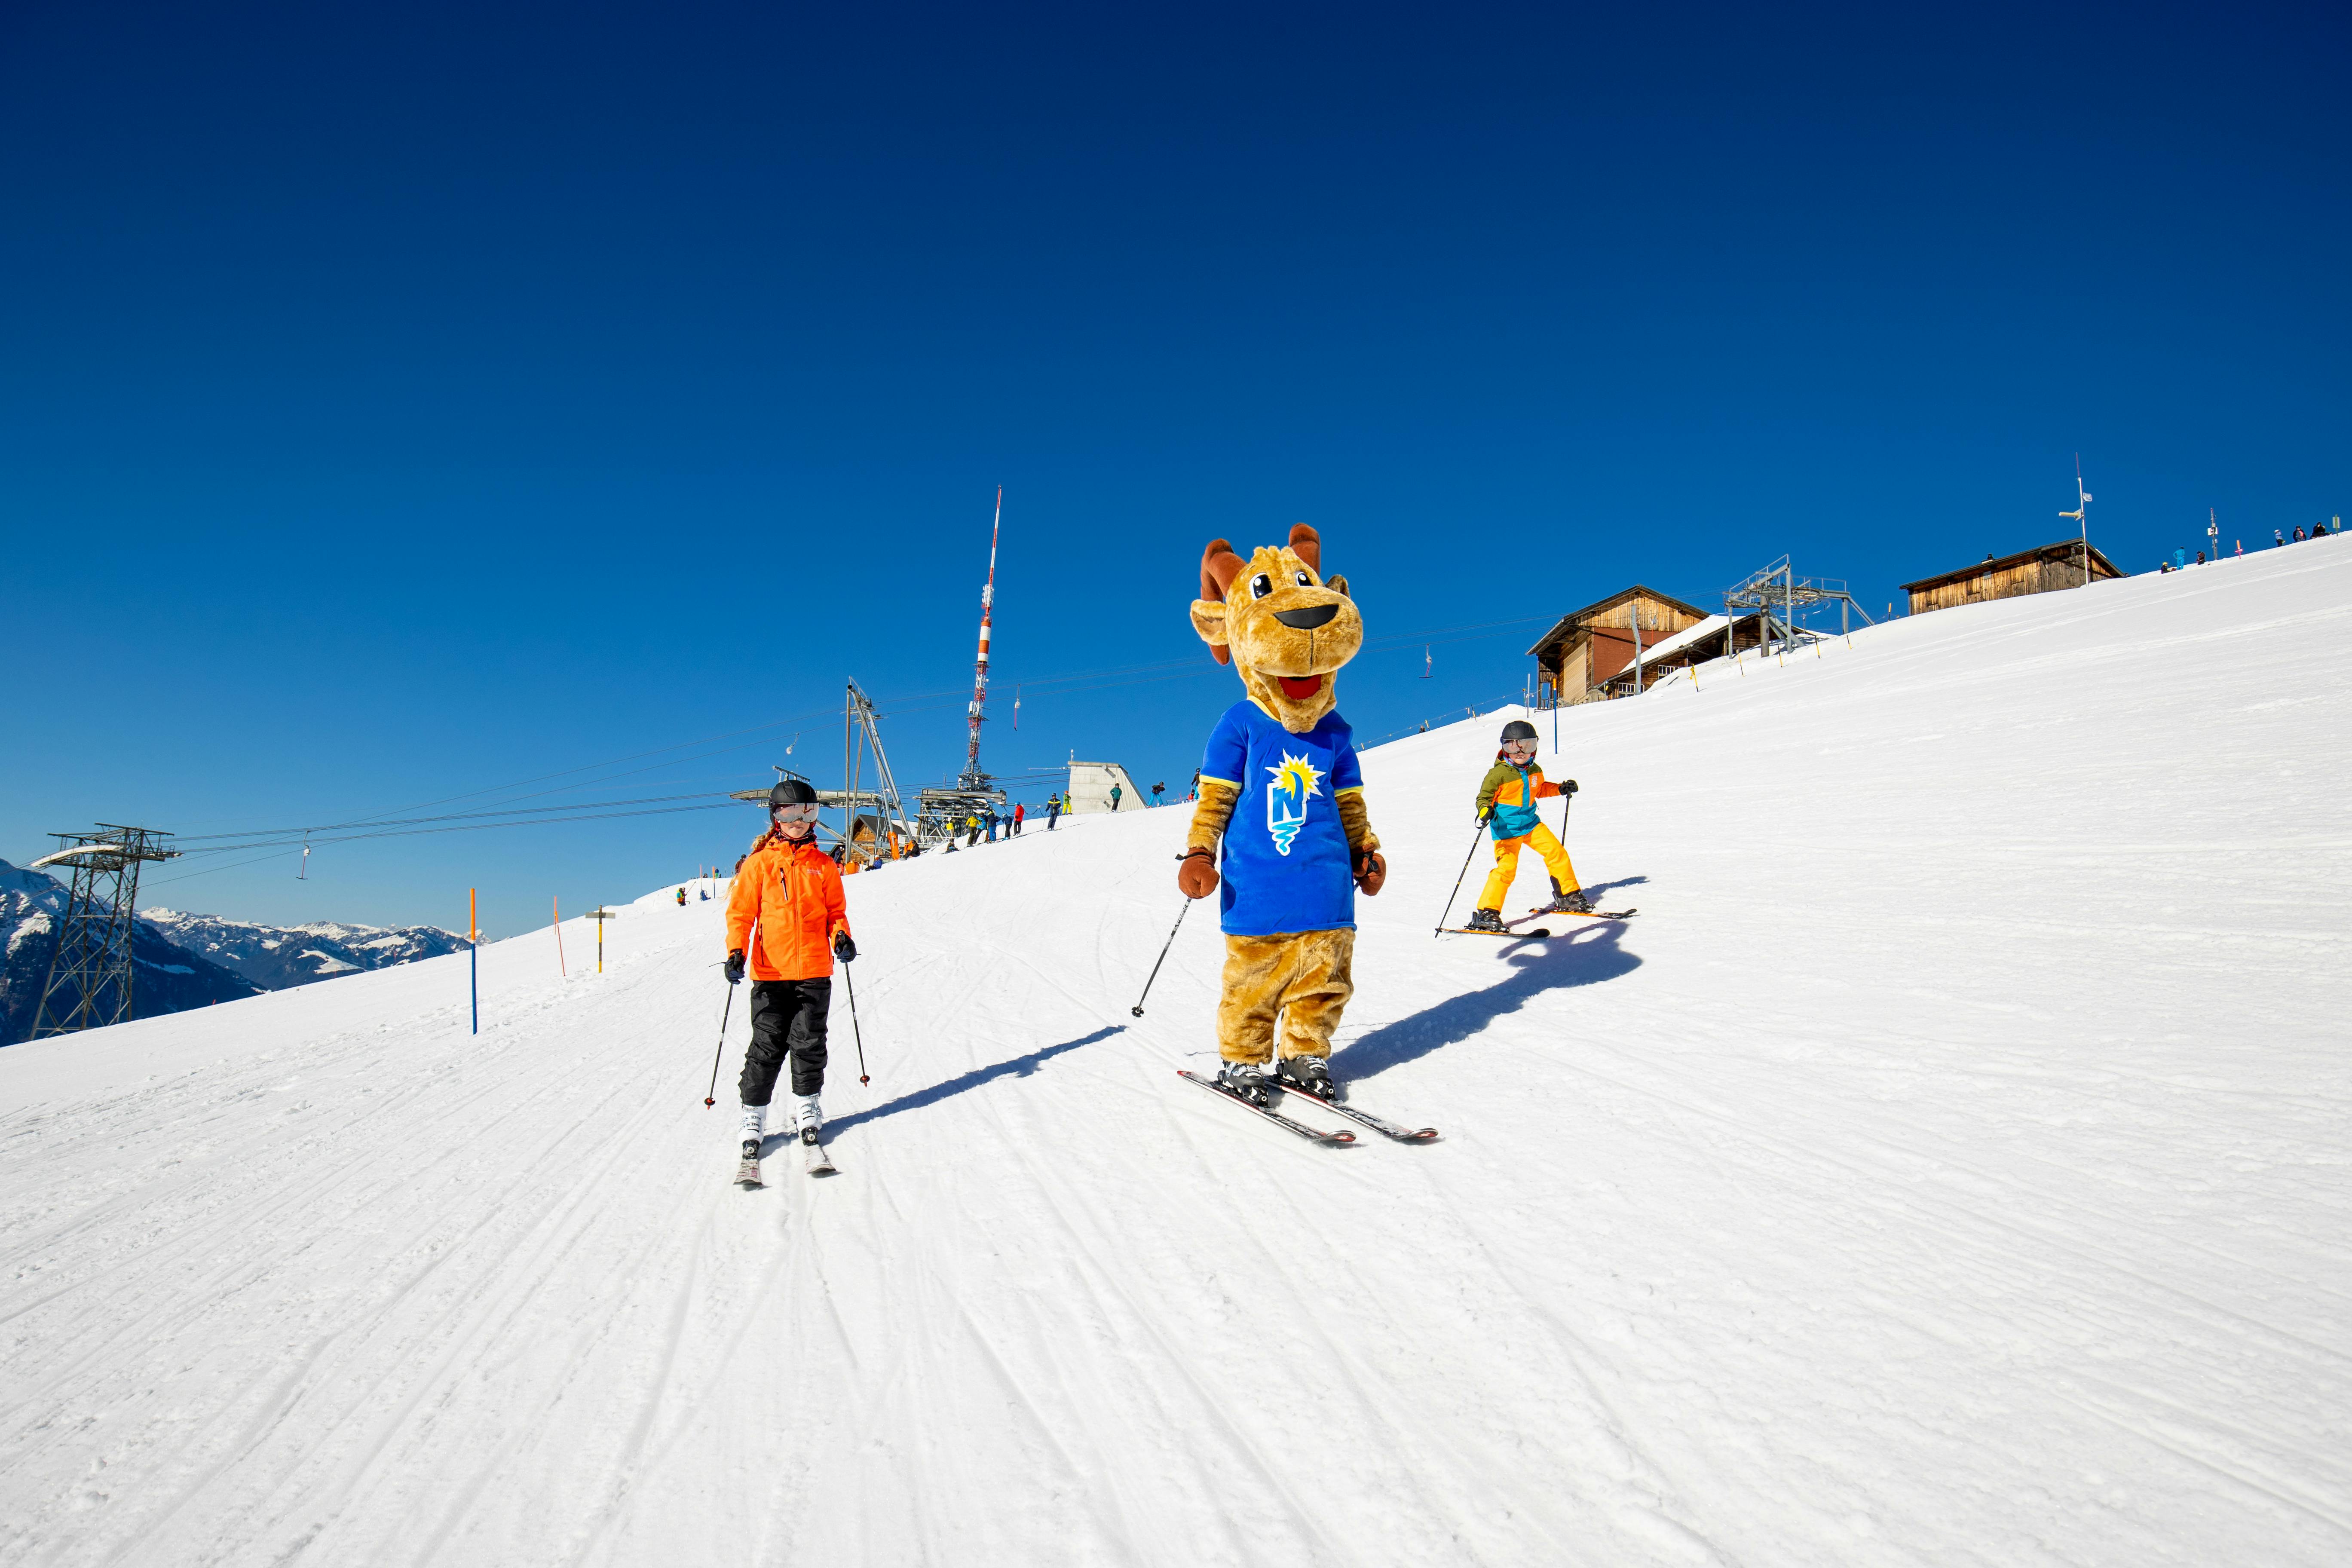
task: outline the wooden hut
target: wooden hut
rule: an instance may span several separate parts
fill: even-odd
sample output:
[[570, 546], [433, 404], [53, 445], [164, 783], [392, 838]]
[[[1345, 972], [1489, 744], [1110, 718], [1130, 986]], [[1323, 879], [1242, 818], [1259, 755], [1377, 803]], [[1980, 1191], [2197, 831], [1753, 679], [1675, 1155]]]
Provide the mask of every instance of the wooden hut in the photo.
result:
[[1644, 649], [1706, 619], [1706, 611], [1638, 584], [1563, 616], [1528, 652], [1538, 661], [1544, 690], [1542, 701], [1580, 702], [1605, 693], [1602, 689], [1633, 662], [1637, 646]]
[[2125, 575], [2098, 550], [2075, 538], [2004, 557], [1987, 556], [1983, 563], [1903, 584], [1913, 615], [1963, 605], [2085, 585], [2086, 550], [2089, 581]]

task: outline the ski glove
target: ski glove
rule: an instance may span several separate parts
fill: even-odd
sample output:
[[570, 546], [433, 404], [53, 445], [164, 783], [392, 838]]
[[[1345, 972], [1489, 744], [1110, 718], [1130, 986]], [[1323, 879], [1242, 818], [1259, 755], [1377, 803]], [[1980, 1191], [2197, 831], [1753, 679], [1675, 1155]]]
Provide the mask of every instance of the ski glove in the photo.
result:
[[1205, 848], [1192, 848], [1180, 858], [1179, 886], [1187, 898], [1197, 900], [1207, 896], [1217, 889], [1219, 880], [1212, 852]]
[[745, 976], [745, 955], [742, 950], [732, 950], [728, 953], [723, 971], [727, 982], [730, 986], [740, 984]]
[[1481, 826], [1491, 822], [1494, 813], [1494, 807], [1490, 805], [1478, 809], [1477, 821]]
[[844, 931], [835, 933], [833, 943], [833, 951], [839, 961], [845, 963], [854, 961], [856, 955], [856, 944], [848, 932]]
[[1561, 795], [1571, 795], [1578, 793], [1579, 786], [1575, 779], [1570, 779], [1561, 783], [1559, 787]]
[[1377, 849], [1367, 848], [1357, 853], [1353, 872], [1357, 887], [1367, 896], [1377, 896], [1384, 883], [1386, 872], [1385, 859]]

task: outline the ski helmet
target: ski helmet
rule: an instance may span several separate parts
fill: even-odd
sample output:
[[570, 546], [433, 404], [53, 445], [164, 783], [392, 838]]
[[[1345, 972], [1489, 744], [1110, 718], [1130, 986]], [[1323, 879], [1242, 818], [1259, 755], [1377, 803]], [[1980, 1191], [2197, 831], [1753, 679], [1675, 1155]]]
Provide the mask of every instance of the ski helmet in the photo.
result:
[[768, 802], [772, 809], [780, 805], [818, 804], [818, 795], [813, 786], [803, 779], [788, 778], [781, 781], [771, 790]]
[[1507, 722], [1501, 731], [1499, 743], [1506, 744], [1515, 741], [1533, 742], [1538, 739], [1538, 732], [1533, 725], [1523, 720]]

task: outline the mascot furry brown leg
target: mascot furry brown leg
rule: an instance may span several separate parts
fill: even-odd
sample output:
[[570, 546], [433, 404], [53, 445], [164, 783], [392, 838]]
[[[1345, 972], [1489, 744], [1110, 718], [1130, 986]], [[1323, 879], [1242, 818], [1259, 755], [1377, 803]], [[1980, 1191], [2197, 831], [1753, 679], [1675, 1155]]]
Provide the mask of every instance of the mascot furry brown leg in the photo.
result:
[[1283, 1082], [1328, 1098], [1328, 1047], [1351, 993], [1355, 893], [1376, 894], [1386, 869], [1369, 821], [1351, 731], [1336, 711], [1335, 674], [1361, 647], [1363, 626], [1343, 577], [1320, 575], [1320, 538], [1302, 523], [1283, 547], [1259, 547], [1246, 562], [1222, 538], [1205, 549], [1192, 622], [1218, 661], [1234, 666], [1246, 696], [1223, 715], [1208, 742], [1179, 883], [1195, 900], [1219, 890], [1227, 952], [1216, 1024], [1225, 1086], [1261, 1105], [1270, 1096], [1261, 1069], [1279, 1054]]

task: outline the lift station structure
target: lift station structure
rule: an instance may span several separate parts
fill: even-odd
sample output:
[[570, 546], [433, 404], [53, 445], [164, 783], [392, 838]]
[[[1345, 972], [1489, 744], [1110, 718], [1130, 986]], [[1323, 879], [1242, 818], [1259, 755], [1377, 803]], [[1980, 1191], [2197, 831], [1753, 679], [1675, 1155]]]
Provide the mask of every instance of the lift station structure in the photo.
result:
[[61, 847], [32, 862], [27, 870], [62, 865], [70, 868], [68, 900], [28, 1039], [117, 1024], [131, 1016], [135, 907], [141, 866], [179, 857], [165, 842], [173, 835], [147, 828], [98, 823], [94, 833], [54, 834]]

